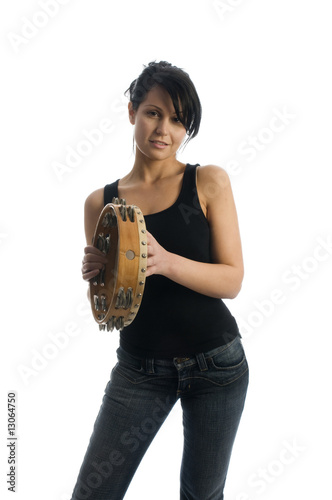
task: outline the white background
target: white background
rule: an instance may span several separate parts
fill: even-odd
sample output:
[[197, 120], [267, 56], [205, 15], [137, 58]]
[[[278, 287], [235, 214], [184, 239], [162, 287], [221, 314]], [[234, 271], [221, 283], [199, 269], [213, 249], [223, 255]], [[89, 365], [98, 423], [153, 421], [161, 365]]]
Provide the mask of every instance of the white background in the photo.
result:
[[[77, 0], [55, 2], [7, 0], [1, 4], [1, 210], [0, 214], [1, 314], [1, 490], [8, 498], [43, 500], [69, 500], [115, 358], [118, 333], [101, 333], [93, 321], [80, 271], [84, 241], [82, 204], [89, 193], [126, 174], [133, 164], [132, 127], [127, 120], [125, 91], [150, 60], [166, 60], [188, 71], [196, 86], [204, 109], [200, 133], [179, 156], [181, 162], [222, 165], [230, 175], [238, 212], [245, 260], [245, 279], [239, 297], [225, 302], [240, 323], [250, 368], [250, 384], [247, 401], [233, 453], [225, 495], [226, 500], [302, 500], [330, 498], [331, 407], [330, 403], [331, 269], [331, 145], [330, 1], [228, 0], [218, 2], [198, 0], [139, 1]], [[181, 409], [178, 403], [149, 450], [130, 487], [126, 499], [177, 499], [182, 441]], [[17, 391], [17, 494], [7, 492], [7, 391]], [[86, 138], [83, 132], [98, 128], [103, 119], [111, 120], [113, 129], [74, 166], [59, 172], [55, 162], [65, 165], [68, 152]], [[246, 142], [256, 136], [260, 150], [245, 154]], [[53, 3], [53, 14], [46, 14], [41, 4]], [[53, 340], [59, 332], [65, 345], [57, 348]], [[272, 118], [283, 113], [284, 122]], [[271, 123], [278, 124], [280, 131], [274, 132]]]

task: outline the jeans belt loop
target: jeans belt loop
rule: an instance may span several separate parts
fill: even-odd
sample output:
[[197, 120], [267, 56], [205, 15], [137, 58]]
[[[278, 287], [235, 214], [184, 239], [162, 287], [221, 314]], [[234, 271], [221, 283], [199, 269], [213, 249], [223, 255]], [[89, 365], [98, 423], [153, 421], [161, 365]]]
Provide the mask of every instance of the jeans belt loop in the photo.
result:
[[200, 353], [196, 355], [197, 362], [199, 367], [200, 371], [207, 371], [208, 369], [207, 363], [205, 357], [203, 353]]
[[146, 372], [150, 374], [154, 374], [155, 373], [154, 368], [154, 358], [146, 358]]

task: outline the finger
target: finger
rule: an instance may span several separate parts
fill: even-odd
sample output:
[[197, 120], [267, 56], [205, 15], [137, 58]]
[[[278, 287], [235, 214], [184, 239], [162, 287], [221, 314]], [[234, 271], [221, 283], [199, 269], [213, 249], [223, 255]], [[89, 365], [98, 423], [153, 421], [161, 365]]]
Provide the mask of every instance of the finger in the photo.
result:
[[93, 278], [97, 276], [99, 274], [99, 270], [94, 270], [89, 272], [83, 273], [83, 275], [82, 276], [85, 281], [89, 281]]
[[87, 254], [104, 255], [102, 256], [106, 255], [100, 250], [94, 246], [93, 245], [89, 245], [84, 248], [84, 253]]
[[147, 231], [147, 240], [148, 244], [152, 244], [155, 240], [156, 241], [155, 239], [150, 232]]
[[151, 267], [147, 267], [146, 272], [146, 277], [148, 277], [154, 274], [155, 274], [155, 266], [149, 266]]
[[84, 263], [82, 267], [82, 272], [87, 272], [95, 270], [99, 272], [100, 270], [104, 268], [104, 266], [102, 263], [94, 262], [92, 263]]
[[150, 268], [155, 265], [154, 258], [152, 257], [148, 257], [147, 260], [147, 268]]
[[151, 256], [155, 254], [154, 247], [151, 245], [147, 245], [147, 250], [148, 256]]
[[83, 263], [91, 263], [95, 262], [102, 263], [106, 264], [108, 261], [107, 257], [103, 254], [102, 255], [90, 254], [85, 254], [83, 259]]

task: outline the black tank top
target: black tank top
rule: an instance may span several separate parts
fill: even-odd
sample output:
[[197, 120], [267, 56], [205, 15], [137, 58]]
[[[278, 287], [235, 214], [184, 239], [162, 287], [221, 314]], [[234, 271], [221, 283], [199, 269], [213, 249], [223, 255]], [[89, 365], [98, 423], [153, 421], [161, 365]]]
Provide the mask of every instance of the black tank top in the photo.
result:
[[[134, 356], [163, 358], [184, 357], [207, 351], [229, 342], [239, 334], [237, 323], [224, 303], [221, 299], [209, 297], [191, 290], [161, 275], [153, 275], [146, 278], [145, 288], [140, 308], [133, 322], [120, 332], [120, 345]], [[210, 252], [210, 231], [208, 222], [201, 209], [196, 188], [196, 165], [187, 164], [184, 173], [182, 187], [178, 198], [172, 206], [160, 212], [144, 216], [147, 229], [166, 250], [193, 260], [208, 263], [212, 262]], [[113, 198], [118, 196], [118, 180], [104, 187], [104, 204], [111, 203]]]

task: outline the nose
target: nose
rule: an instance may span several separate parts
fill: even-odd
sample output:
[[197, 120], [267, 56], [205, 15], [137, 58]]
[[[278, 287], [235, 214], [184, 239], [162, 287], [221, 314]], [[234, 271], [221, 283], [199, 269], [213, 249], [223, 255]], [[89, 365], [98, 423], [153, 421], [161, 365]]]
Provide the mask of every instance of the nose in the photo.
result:
[[156, 132], [158, 136], [166, 136], [168, 135], [168, 131], [167, 120], [165, 119], [159, 119], [157, 127]]

